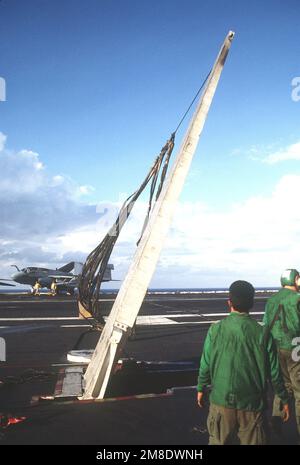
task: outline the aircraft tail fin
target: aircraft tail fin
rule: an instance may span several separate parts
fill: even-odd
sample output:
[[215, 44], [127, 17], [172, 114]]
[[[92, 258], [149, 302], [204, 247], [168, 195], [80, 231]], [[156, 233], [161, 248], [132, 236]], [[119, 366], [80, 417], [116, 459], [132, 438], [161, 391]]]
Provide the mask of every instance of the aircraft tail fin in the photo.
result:
[[66, 272], [71, 272], [74, 268], [74, 266], [75, 262], [73, 261], [57, 269], [60, 271], [64, 272], [68, 273]]
[[73, 274], [77, 276], [78, 275], [82, 272], [83, 264], [79, 262], [76, 262], [72, 261], [63, 266], [57, 269], [60, 271], [68, 273], [73, 272]]

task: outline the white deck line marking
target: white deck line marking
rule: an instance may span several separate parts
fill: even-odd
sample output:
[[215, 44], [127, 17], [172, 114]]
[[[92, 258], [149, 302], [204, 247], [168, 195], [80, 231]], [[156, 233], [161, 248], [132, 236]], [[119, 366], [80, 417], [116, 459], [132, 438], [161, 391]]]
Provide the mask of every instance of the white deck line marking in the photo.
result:
[[[149, 318], [152, 320], [157, 319], [159, 319], [164, 318], [162, 319], [178, 318], [182, 317], [187, 318], [197, 317], [201, 318], [202, 316], [209, 317], [227, 316], [229, 315], [228, 311], [227, 313], [198, 313], [188, 314], [183, 313], [177, 314], [170, 314], [150, 315], [142, 315], [138, 316], [137, 321]], [[265, 313], [263, 312], [250, 312], [250, 315], [262, 315]], [[104, 317], [105, 320], [108, 317]]]
[[[143, 322], [148, 320], [149, 324], [156, 319], [156, 323], [161, 320], [168, 320], [172, 318], [178, 318], [182, 317], [187, 318], [197, 317], [201, 318], [201, 316], [210, 317], [228, 316], [230, 313], [209, 313], [195, 314], [197, 313], [190, 314], [186, 314], [183, 313], [179, 314], [174, 314], [148, 315], [144, 315], [138, 316], [137, 321], [138, 323], [143, 321]], [[81, 320], [77, 317], [24, 317], [26, 318], [20, 317], [15, 317], [9, 318], [0, 318], [0, 321], [62, 321], [77, 320], [75, 321]], [[265, 312], [251, 312], [250, 315], [263, 315]], [[107, 316], [103, 317], [106, 321]]]
[[[80, 325], [63, 325], [57, 326], [60, 328], [82, 328], [91, 327], [91, 325], [87, 325], [84, 324]], [[0, 329], [16, 328], [16, 329], [25, 327], [26, 329], [26, 325], [10, 325], [6, 326], [0, 326]], [[31, 327], [30, 329], [35, 330], [39, 328], [40, 327], [36, 325], [36, 327], [35, 328]], [[49, 329], [53, 328], [53, 326], [49, 326]], [[47, 327], [43, 326], [43, 328], [47, 329]]]
[[[192, 321], [178, 322], [171, 320], [167, 318], [163, 319], [156, 319], [154, 318], [152, 319], [137, 321], [137, 326], [156, 326], [179, 325], [204, 325], [216, 323], [221, 320], [214, 320], [196, 321]], [[80, 325], [63, 325], [57, 326], [60, 328], [85, 328], [90, 327], [90, 325], [82, 324]], [[14, 328], [18, 328], [23, 327], [18, 325], [11, 325], [9, 326], [0, 326], [0, 329]], [[257, 323], [262, 324], [262, 321]], [[35, 329], [31, 328], [33, 330]], [[38, 325], [37, 328], [38, 330]]]
[[[181, 302], [187, 302], [206, 301], [224, 301], [228, 300], [228, 296], [222, 297], [197, 297], [183, 298], [172, 296], [171, 297], [163, 296], [161, 299], [160, 297], [154, 298], [146, 298], [144, 302], [174, 302], [172, 301]], [[255, 300], [259, 299], [264, 300], [268, 299], [271, 295], [267, 296], [258, 296], [254, 297], [254, 301]], [[110, 299], [103, 299], [103, 301], [108, 300]]]
[[[187, 298], [172, 296], [167, 297], [166, 295], [162, 296], [152, 297], [147, 297], [144, 302], [170, 302], [177, 301], [181, 302], [211, 301], [215, 301], [219, 300], [221, 301], [228, 300], [228, 296], [222, 297], [193, 297]], [[67, 300], [52, 300], [50, 297], [49, 299], [31, 300], [27, 299], [21, 300], [9, 300], [5, 301], [1, 300], [0, 303], [0, 307], [7, 305], [5, 304], [10, 304], [15, 303], [21, 306], [24, 304], [59, 303], [76, 303], [76, 301], [71, 299]], [[98, 299], [99, 302], [114, 302], [116, 298], [110, 299]], [[253, 300], [260, 299], [265, 300], [271, 296], [255, 296]]]
[[0, 321], [46, 321], [65, 320], [79, 320], [79, 318], [77, 317], [30, 317], [22, 318], [17, 317], [15, 318], [0, 318]]
[[5, 306], [5, 309], [20, 309], [20, 306], [14, 306], [8, 305], [10, 306]]
[[137, 319], [137, 325], [163, 325], [168, 325], [172, 324], [177, 323], [165, 316], [154, 316], [148, 315], [150, 316], [138, 316]]
[[178, 322], [170, 320], [168, 321], [162, 319], [163, 320], [155, 320], [148, 322], [142, 323], [144, 322], [137, 322], [137, 325], [151, 326], [155, 326], [174, 325], [194, 325], [209, 324], [218, 322], [218, 320], [204, 321], [192, 322], [186, 321], [188, 322]]
[[91, 327], [91, 325], [83, 324], [81, 325], [61, 325], [58, 327], [63, 328], [77, 328], [81, 327], [79, 328]]
[[6, 306], [6, 304], [14, 303], [19, 304], [18, 308], [23, 306], [23, 304], [35, 304], [54, 303], [66, 303], [70, 302], [71, 303], [75, 303], [75, 300], [44, 300], [40, 299], [42, 300], [26, 300], [22, 301], [18, 300], [13, 301], [13, 300], [6, 301], [0, 300], [0, 306]]
[[[228, 316], [229, 314], [229, 312], [225, 313], [200, 313], [198, 316], [202, 316], [200, 315], [207, 316]], [[249, 312], [250, 315], [262, 315], [266, 312]], [[197, 316], [197, 315], [198, 314], [194, 314], [194, 316]]]

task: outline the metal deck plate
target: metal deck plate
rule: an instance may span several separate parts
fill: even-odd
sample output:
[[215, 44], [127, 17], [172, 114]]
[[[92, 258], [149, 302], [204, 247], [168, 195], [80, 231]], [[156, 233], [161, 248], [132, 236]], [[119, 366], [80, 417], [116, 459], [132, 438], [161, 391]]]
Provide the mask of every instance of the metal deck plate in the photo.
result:
[[63, 369], [60, 373], [58, 381], [56, 385], [54, 396], [55, 398], [59, 398], [78, 397], [82, 396], [83, 390], [83, 379], [84, 367], [68, 367], [70, 368]]

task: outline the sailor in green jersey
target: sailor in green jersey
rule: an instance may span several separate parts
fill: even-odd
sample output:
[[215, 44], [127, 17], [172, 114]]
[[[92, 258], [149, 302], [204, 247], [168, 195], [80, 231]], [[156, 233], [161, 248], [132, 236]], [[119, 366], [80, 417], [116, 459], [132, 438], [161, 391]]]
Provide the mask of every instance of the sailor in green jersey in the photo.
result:
[[203, 407], [203, 394], [207, 386], [211, 384], [210, 405], [207, 423], [209, 434], [209, 444], [220, 445], [232, 443], [236, 433], [242, 445], [257, 445], [266, 444], [266, 437], [264, 412], [266, 408], [266, 397], [269, 379], [272, 383], [273, 387], [282, 402], [284, 410], [284, 422], [289, 419], [288, 395], [283, 382], [275, 343], [271, 334], [265, 332], [264, 328], [256, 321], [250, 317], [249, 310], [253, 307], [254, 297], [254, 287], [246, 281], [236, 281], [230, 286], [228, 305], [231, 313], [220, 322], [211, 325], [205, 341], [200, 364], [198, 383], [198, 406]]
[[[290, 397], [295, 399], [295, 408], [299, 440], [300, 438], [300, 361], [294, 355], [293, 350], [296, 346], [292, 344], [300, 337], [300, 298], [299, 289], [300, 283], [299, 272], [294, 269], [286, 269], [281, 276], [281, 283], [282, 287], [278, 293], [268, 299], [265, 310], [263, 322], [272, 334], [277, 346], [280, 363], [285, 385]], [[275, 394], [273, 406], [273, 415], [272, 422], [274, 429], [277, 433], [281, 432], [281, 423], [280, 418], [282, 414], [282, 405], [280, 399]]]

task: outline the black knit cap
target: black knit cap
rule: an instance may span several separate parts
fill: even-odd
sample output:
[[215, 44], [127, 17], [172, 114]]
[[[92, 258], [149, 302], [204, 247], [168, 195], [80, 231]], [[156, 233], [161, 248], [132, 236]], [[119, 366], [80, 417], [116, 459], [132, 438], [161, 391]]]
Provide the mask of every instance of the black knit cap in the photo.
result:
[[235, 310], [241, 312], [246, 312], [250, 310], [253, 306], [254, 300], [254, 295], [255, 291], [253, 286], [247, 281], [238, 280], [231, 284], [229, 291], [229, 298]]

